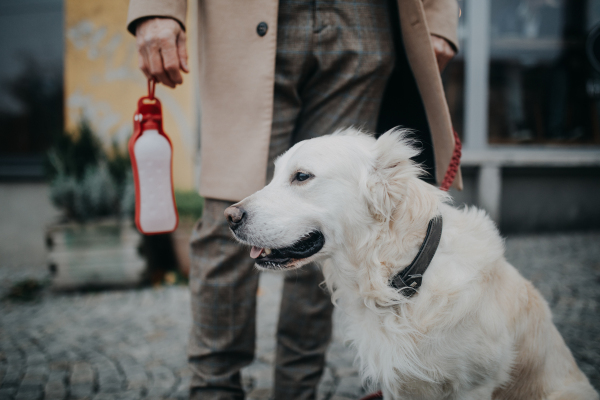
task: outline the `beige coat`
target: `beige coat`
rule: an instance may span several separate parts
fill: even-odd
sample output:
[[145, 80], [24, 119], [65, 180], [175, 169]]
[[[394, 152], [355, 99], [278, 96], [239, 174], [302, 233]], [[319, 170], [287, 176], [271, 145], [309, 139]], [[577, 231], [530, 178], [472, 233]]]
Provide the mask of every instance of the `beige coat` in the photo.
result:
[[[201, 164], [200, 195], [211, 198], [238, 201], [265, 186], [268, 151], [272, 120], [278, 4], [278, 0], [199, 0], [198, 13], [201, 120]], [[399, 18], [407, 56], [424, 104], [433, 142], [437, 182], [442, 181], [453, 152], [454, 140], [450, 115], [430, 36], [434, 34], [445, 38], [457, 45], [456, 35], [458, 8], [455, 0], [398, 0]], [[184, 25], [187, 7], [187, 0], [130, 0], [128, 26], [132, 32], [135, 20], [143, 17], [158, 16], [174, 18]], [[257, 34], [256, 27], [261, 21], [268, 24], [267, 34], [262, 37]], [[462, 188], [462, 181], [459, 171], [453, 187]]]

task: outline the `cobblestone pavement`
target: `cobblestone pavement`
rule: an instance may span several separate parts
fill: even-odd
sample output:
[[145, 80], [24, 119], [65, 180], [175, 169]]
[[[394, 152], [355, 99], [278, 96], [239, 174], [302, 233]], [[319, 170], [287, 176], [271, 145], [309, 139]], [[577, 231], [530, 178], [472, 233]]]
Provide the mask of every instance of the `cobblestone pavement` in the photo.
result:
[[[32, 303], [0, 302], [0, 399], [133, 399], [186, 398], [189, 374], [186, 364], [185, 347], [190, 322], [189, 297], [186, 287], [178, 287], [79, 294], [59, 294], [45, 293], [39, 301]], [[600, 319], [598, 315], [600, 296], [600, 232], [562, 235], [513, 236], [507, 240], [507, 258], [540, 289], [552, 307], [556, 323], [582, 368], [596, 388], [600, 388]], [[281, 275], [262, 274], [259, 295], [257, 360], [242, 373], [250, 399], [268, 399], [272, 381], [272, 364], [274, 357], [274, 335], [281, 288]], [[337, 330], [328, 354], [327, 369], [319, 389], [319, 399], [335, 400], [356, 399], [363, 393], [356, 369], [352, 365], [354, 352], [343, 344], [342, 333]]]

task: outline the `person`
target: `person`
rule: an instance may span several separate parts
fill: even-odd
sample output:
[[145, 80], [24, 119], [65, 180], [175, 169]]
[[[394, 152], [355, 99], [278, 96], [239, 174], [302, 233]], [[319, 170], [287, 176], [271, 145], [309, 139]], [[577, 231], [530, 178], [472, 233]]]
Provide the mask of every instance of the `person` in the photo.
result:
[[[418, 95], [409, 100], [422, 108], [433, 145], [434, 177], [440, 183], [452, 156], [454, 138], [440, 73], [457, 51], [458, 6], [455, 0], [371, 0], [308, 0], [214, 1], [200, 0], [197, 4], [199, 70], [201, 117], [201, 163], [200, 194], [206, 199], [203, 216], [194, 229], [191, 241], [192, 266], [190, 280], [193, 323], [188, 350], [192, 378], [190, 392], [191, 399], [244, 399], [239, 370], [253, 361], [255, 346], [255, 318], [258, 277], [247, 249], [236, 244], [230, 234], [223, 212], [229, 206], [263, 187], [273, 174], [273, 160], [296, 142], [332, 132], [339, 128], [354, 125], [372, 131], [377, 129], [385, 93], [402, 93], [402, 89], [385, 89], [403, 60]], [[324, 278], [316, 265], [286, 273], [278, 325], [273, 398], [278, 399], [315, 399], [318, 382], [324, 368], [325, 352], [331, 336], [332, 305], [328, 294], [319, 286]], [[144, 74], [171, 88], [183, 82], [182, 74], [189, 71], [185, 27], [187, 4], [186, 0], [129, 0], [128, 30], [137, 37], [140, 68]], [[453, 185], [461, 187], [460, 172]]]

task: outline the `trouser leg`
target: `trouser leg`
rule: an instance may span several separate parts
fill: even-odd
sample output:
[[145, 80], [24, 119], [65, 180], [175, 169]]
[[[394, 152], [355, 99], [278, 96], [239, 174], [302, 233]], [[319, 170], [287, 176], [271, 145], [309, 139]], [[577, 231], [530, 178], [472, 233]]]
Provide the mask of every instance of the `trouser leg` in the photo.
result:
[[[272, 398], [289, 400], [312, 399], [316, 398], [316, 389], [324, 368], [325, 354], [331, 335], [331, 315], [333, 309], [329, 295], [318, 286], [324, 279], [319, 268], [314, 265], [309, 265], [297, 270], [286, 272], [278, 324], [274, 389]], [[290, 147], [298, 122], [298, 117], [303, 105], [298, 90], [302, 80], [309, 75], [314, 66], [314, 58], [307, 56], [312, 40], [311, 24], [313, 20], [314, 3], [311, 1], [280, 2], [278, 37], [278, 50], [276, 62], [273, 121], [269, 157], [268, 181], [273, 175], [273, 160]]]
[[[394, 46], [388, 19], [387, 0], [374, 0], [359, 7], [352, 1], [320, 2], [317, 10], [311, 1], [280, 1], [276, 71], [273, 135], [292, 134], [291, 143], [331, 133], [340, 128], [355, 126], [374, 131], [384, 90], [394, 65]], [[333, 308], [329, 295], [318, 286], [324, 279], [320, 270], [315, 265], [286, 273], [277, 335], [274, 399], [315, 399], [317, 386], [324, 367], [326, 349], [331, 337], [331, 317]], [[302, 25], [307, 29], [297, 29]]]
[[287, 272], [284, 281], [283, 294], [277, 330], [277, 344], [274, 399], [286, 399], [307, 400], [316, 398], [316, 389], [325, 365], [325, 355], [331, 336], [332, 326], [331, 319], [333, 308], [329, 294], [319, 285], [325, 280], [319, 267], [312, 263], [300, 269]]
[[[332, 133], [337, 129], [354, 125], [373, 131], [375, 127], [384, 90], [394, 65], [394, 48], [387, 8], [387, 0], [373, 0], [358, 7], [353, 1], [320, 2], [280, 0], [276, 65], [273, 128], [271, 144], [271, 158], [286, 149], [287, 145], [306, 139]], [[318, 286], [325, 279], [315, 265], [286, 273], [277, 334], [277, 345], [274, 399], [315, 399], [317, 386], [324, 367], [326, 349], [331, 337], [331, 317], [333, 308], [329, 295]]]
[[254, 357], [255, 341], [256, 296], [259, 272], [253, 268], [254, 262], [248, 255], [247, 250], [235, 242], [230, 233], [223, 212], [232, 203], [225, 201], [205, 199], [203, 216], [194, 229], [191, 242], [192, 262], [190, 274], [190, 285], [193, 326], [191, 330], [188, 351], [189, 366], [192, 372], [190, 391], [190, 399], [215, 400], [236, 400], [244, 398], [240, 375], [240, 369], [251, 363]]

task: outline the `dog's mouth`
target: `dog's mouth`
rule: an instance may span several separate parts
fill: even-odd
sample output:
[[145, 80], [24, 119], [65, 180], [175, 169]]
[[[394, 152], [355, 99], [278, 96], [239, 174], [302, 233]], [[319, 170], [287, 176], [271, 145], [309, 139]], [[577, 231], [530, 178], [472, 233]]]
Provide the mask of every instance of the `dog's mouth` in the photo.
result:
[[259, 267], [270, 269], [282, 269], [290, 267], [299, 261], [306, 259], [319, 252], [324, 245], [325, 241], [324, 235], [319, 231], [313, 231], [303, 237], [291, 246], [277, 249], [264, 248], [253, 246], [250, 252], [250, 256], [255, 259]]

